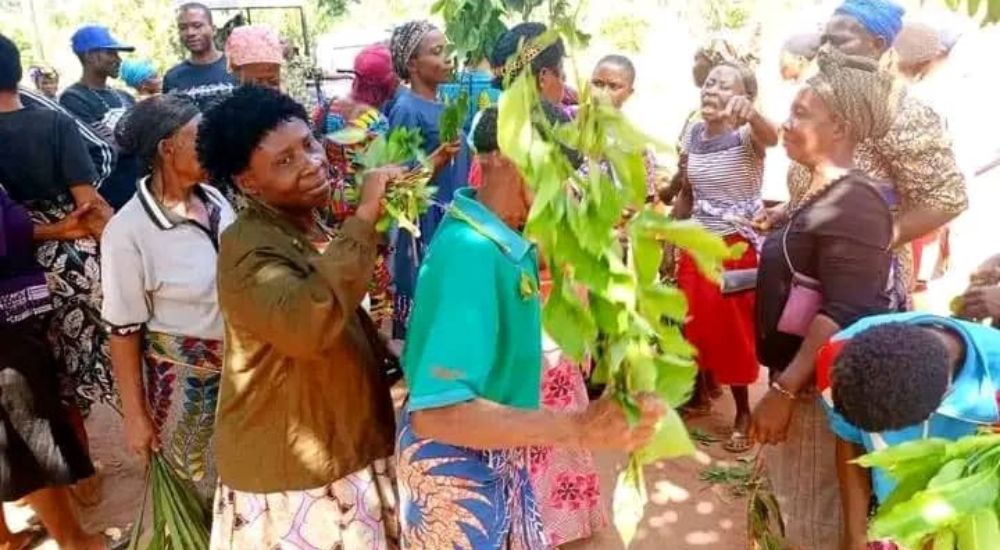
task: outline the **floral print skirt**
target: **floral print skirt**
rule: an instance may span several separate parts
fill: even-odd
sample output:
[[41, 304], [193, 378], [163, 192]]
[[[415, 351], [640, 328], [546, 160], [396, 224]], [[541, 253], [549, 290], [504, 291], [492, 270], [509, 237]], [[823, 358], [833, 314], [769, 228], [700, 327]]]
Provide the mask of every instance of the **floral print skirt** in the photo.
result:
[[398, 530], [395, 518], [394, 472], [391, 459], [383, 459], [362, 470], [322, 487], [309, 490], [260, 494], [237, 491], [220, 483], [216, 493], [210, 546], [211, 550], [355, 550], [398, 550]]
[[[36, 249], [36, 258], [44, 270], [52, 298], [53, 310], [48, 331], [55, 355], [61, 367], [60, 378], [61, 394], [64, 400], [77, 406], [85, 416], [95, 402], [118, 404], [110, 368], [109, 333], [100, 315], [102, 299], [99, 250], [97, 241], [90, 237], [68, 241], [44, 241]], [[32, 200], [25, 203], [34, 224], [49, 224], [59, 222], [74, 210], [73, 198], [66, 194], [50, 200]]]
[[[592, 454], [588, 451], [561, 449], [549, 447], [534, 447], [529, 450], [530, 479], [538, 501], [547, 541], [551, 547], [589, 538], [608, 525], [607, 516], [601, 504], [599, 479]], [[564, 412], [579, 412], [588, 408], [589, 400], [583, 374], [578, 365], [564, 355], [555, 343], [543, 334], [543, 370], [541, 390], [541, 406], [548, 410]]]
[[410, 427], [410, 416], [404, 413], [397, 448], [400, 500], [401, 547], [408, 550], [541, 550], [547, 547], [544, 540], [542, 521], [537, 508], [527, 471], [525, 452], [521, 450], [483, 452], [417, 438]]
[[144, 337], [145, 384], [148, 408], [159, 437], [162, 453], [180, 475], [191, 481], [204, 501], [210, 504], [216, 488], [217, 474], [211, 445], [220, 384], [222, 360], [222, 342], [147, 331]]

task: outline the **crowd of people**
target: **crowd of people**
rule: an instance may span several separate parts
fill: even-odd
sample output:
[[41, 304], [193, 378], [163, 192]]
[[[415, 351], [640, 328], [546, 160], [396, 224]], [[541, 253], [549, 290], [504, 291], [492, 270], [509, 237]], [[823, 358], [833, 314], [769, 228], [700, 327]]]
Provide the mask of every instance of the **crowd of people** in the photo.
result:
[[[444, 31], [423, 19], [397, 25], [389, 42], [366, 46], [356, 57], [351, 93], [305, 107], [287, 86], [288, 45], [267, 25], [236, 26], [219, 49], [211, 9], [194, 2], [177, 8], [177, 33], [189, 56], [162, 75], [102, 26], [82, 26], [71, 39], [83, 76], [60, 91], [58, 73], [40, 66], [25, 71], [13, 41], [0, 38], [0, 498], [29, 504], [58, 546], [71, 549], [105, 548], [104, 538], [83, 530], [75, 509], [101, 499], [85, 421], [95, 404], [109, 404], [123, 415], [125, 448], [148, 462], [155, 452], [181, 474], [211, 513], [211, 548], [227, 548], [569, 548], [611, 527], [593, 452], [637, 450], [649, 442], [668, 406], [703, 415], [728, 385], [737, 411], [724, 449], [745, 454], [758, 444], [794, 549], [867, 549], [867, 517], [892, 491], [892, 479], [850, 462], [866, 452], [925, 437], [958, 438], [999, 422], [1000, 332], [983, 323], [1000, 319], [1000, 247], [975, 227], [1000, 187], [1000, 150], [947, 95], [985, 81], [953, 65], [976, 31], [909, 19], [891, 0], [845, 0], [819, 32], [792, 36], [781, 49], [782, 77], [796, 87], [778, 121], [764, 107], [756, 73], [757, 56], [718, 38], [698, 51], [692, 72], [702, 99], [681, 130], [677, 174], [661, 182], [654, 152], [647, 152], [648, 202], [664, 204], [742, 251], [726, 263], [721, 285], [700, 271], [696, 257], [670, 250], [660, 272], [684, 292], [690, 307], [683, 333], [697, 351], [699, 378], [689, 403], [665, 403], [653, 395], [637, 395], [638, 421], [630, 423], [618, 402], [588, 383], [589, 366], [569, 360], [543, 329], [541, 310], [553, 282], [524, 230], [532, 205], [532, 185], [498, 146], [499, 100], [511, 78], [529, 71], [541, 100], [539, 115], [556, 125], [573, 120], [575, 95], [566, 85], [564, 43], [545, 41], [546, 25], [524, 22], [505, 31], [482, 63], [456, 68]], [[376, 230], [387, 190], [408, 166], [360, 170], [356, 157], [369, 143], [399, 127], [420, 133], [435, 189], [433, 208], [419, 219], [420, 237]], [[636, 66], [615, 53], [598, 61], [589, 84], [601, 99], [619, 110], [635, 92]], [[446, 100], [465, 88], [473, 99], [459, 139], [448, 143], [439, 131]], [[774, 156], [787, 158], [787, 202], [764, 201], [765, 167], [773, 171]], [[949, 280], [953, 315], [916, 310], [937, 280]], [[30, 532], [12, 533], [0, 514], [0, 548], [21, 549], [33, 540]], [[763, 365], [768, 371], [769, 388], [756, 404], [749, 397]]]

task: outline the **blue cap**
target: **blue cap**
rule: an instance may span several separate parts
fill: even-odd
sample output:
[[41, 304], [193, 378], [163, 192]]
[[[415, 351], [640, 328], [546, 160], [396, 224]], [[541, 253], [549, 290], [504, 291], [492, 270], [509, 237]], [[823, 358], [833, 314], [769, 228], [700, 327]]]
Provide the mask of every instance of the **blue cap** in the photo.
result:
[[97, 25], [89, 25], [80, 28], [73, 35], [71, 40], [73, 52], [78, 55], [81, 55], [92, 51], [99, 50], [134, 51], [134, 47], [122, 44], [112, 37], [109, 30], [106, 27]]

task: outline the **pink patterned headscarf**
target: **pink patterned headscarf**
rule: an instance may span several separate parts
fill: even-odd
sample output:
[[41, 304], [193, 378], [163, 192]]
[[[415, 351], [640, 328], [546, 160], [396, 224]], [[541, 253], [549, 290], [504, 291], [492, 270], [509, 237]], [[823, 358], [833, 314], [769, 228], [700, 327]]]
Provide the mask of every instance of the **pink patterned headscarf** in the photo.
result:
[[225, 50], [230, 68], [260, 63], [275, 64], [284, 64], [283, 49], [279, 35], [268, 25], [249, 25], [235, 28], [230, 35], [226, 43]]

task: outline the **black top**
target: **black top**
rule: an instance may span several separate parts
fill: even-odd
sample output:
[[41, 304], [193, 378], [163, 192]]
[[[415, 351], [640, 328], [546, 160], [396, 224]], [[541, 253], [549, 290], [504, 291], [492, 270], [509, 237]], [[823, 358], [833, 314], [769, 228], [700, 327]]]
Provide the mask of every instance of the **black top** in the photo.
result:
[[17, 111], [0, 114], [0, 170], [0, 182], [6, 189], [11, 199], [17, 202], [55, 198], [67, 192], [72, 184], [91, 184], [96, 179], [96, 172], [83, 140], [74, 122], [69, 116], [55, 111], [39, 109], [22, 109]]
[[[60, 95], [60, 103], [70, 112], [92, 127], [97, 135], [109, 143], [115, 146], [114, 130], [125, 114], [135, 103], [134, 98], [122, 91], [109, 88], [93, 89], [76, 82]], [[119, 155], [110, 175], [97, 189], [100, 193], [116, 211], [134, 195], [139, 174], [138, 160], [134, 155], [124, 154], [119, 149]]]
[[207, 65], [198, 65], [186, 60], [170, 69], [165, 75], [163, 81], [163, 93], [175, 92], [184, 94], [194, 100], [202, 111], [231, 94], [237, 83], [235, 79], [227, 70], [227, 58], [223, 55], [218, 61]]
[[[829, 317], [841, 327], [845, 327], [862, 317], [889, 311], [887, 288], [891, 258], [890, 246], [893, 236], [893, 223], [889, 207], [874, 182], [859, 172], [852, 172], [826, 189], [793, 214], [788, 231], [787, 244], [789, 257], [796, 272], [821, 281], [823, 301], [820, 313]], [[792, 274], [783, 252], [782, 239], [786, 226], [776, 228], [767, 238], [761, 252], [756, 301], [757, 349], [759, 362], [772, 369], [782, 370], [788, 366], [798, 351], [803, 338], [778, 332], [777, 325], [791, 289]]]

